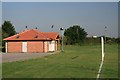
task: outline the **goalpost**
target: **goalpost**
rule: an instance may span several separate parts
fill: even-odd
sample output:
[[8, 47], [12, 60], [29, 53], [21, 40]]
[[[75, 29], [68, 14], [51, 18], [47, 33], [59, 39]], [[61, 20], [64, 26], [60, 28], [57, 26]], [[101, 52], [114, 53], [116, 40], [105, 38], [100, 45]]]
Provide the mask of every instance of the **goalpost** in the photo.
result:
[[101, 38], [101, 45], [102, 49], [101, 47], [102, 51], [102, 59], [100, 60], [102, 60], [99, 68], [97, 76], [97, 80], [99, 79], [101, 71], [104, 61], [104, 40], [102, 36]]

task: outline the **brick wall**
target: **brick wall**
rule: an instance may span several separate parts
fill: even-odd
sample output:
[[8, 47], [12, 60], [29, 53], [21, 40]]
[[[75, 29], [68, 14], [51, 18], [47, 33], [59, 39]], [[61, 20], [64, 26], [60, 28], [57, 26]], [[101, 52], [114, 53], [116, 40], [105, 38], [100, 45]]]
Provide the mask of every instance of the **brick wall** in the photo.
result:
[[9, 52], [22, 52], [22, 42], [8, 42], [8, 49], [7, 47], [8, 51]]
[[[43, 41], [27, 41], [27, 52], [31, 52], [29, 53], [34, 52], [49, 52], [49, 47], [50, 41], [44, 41], [44, 44]], [[8, 49], [7, 47], [8, 52], [22, 52], [22, 41], [18, 42], [14, 41], [16, 42], [8, 42]], [[55, 50], [59, 50], [59, 42], [56, 43], [56, 40], [55, 42]], [[44, 50], [43, 51], [43, 49], [44, 49]]]
[[43, 41], [28, 41], [27, 44], [27, 48], [28, 52], [43, 52]]

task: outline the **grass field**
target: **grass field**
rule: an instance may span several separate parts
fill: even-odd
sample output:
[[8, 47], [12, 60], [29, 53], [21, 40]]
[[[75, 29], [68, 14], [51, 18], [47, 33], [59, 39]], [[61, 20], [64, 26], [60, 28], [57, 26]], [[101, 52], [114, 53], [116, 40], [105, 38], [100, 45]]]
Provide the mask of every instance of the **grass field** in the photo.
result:
[[[101, 60], [101, 46], [99, 45], [91, 45], [87, 46], [64, 46], [64, 48], [65, 52], [60, 54], [51, 55], [46, 57], [35, 59], [28, 60], [24, 61], [20, 61], [8, 63], [3, 63], [3, 74], [3, 78], [96, 78], [99, 67]], [[111, 45], [106, 45], [105, 56], [105, 61], [103, 65], [102, 71], [101, 78], [117, 78], [118, 76], [118, 46], [117, 44], [113, 44]]]

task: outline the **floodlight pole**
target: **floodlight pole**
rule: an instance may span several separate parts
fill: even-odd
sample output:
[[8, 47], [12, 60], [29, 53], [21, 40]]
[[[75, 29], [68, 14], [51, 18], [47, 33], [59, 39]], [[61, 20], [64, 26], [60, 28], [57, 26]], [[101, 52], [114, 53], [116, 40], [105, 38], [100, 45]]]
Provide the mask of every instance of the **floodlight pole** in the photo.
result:
[[62, 28], [60, 28], [60, 30], [62, 34], [62, 42], [61, 51], [63, 52], [64, 51], [63, 46], [63, 33], [64, 29]]
[[62, 32], [62, 53], [64, 51], [63, 46], [63, 29]]
[[107, 27], [105, 25], [105, 45], [106, 43], [106, 37]]

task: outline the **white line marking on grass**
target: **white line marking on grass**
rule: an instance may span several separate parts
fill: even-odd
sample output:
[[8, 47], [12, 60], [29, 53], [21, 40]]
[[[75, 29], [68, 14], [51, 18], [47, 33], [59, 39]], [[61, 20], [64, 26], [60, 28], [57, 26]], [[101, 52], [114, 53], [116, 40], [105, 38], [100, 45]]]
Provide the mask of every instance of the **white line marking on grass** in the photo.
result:
[[103, 65], [103, 61], [102, 60], [100, 66], [97, 76], [97, 80], [99, 80], [100, 74], [101, 74], [101, 70]]

